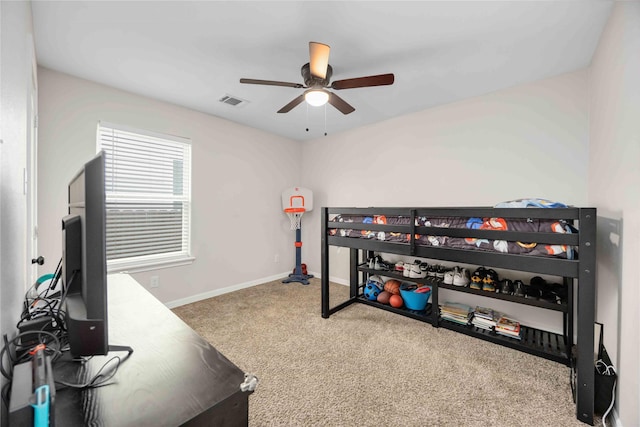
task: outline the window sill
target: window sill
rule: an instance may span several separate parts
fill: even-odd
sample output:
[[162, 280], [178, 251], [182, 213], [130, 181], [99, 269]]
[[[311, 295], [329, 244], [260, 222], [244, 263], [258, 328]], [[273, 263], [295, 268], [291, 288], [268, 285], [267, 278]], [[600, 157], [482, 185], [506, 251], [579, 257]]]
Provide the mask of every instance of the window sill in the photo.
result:
[[114, 262], [107, 265], [107, 274], [118, 273], [136, 273], [180, 266], [192, 264], [195, 260], [195, 257], [177, 257], [175, 258], [158, 259], [143, 261]]

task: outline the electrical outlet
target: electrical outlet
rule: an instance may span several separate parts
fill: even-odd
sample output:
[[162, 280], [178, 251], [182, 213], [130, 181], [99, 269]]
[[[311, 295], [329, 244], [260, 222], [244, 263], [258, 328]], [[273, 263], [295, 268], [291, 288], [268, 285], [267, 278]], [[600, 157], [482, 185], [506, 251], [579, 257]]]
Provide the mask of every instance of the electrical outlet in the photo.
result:
[[279, 261], [279, 254], [275, 254], [274, 257], [274, 263], [278, 263]]
[[158, 288], [159, 286], [159, 277], [157, 276], [151, 276], [150, 281], [150, 287], [153, 288]]

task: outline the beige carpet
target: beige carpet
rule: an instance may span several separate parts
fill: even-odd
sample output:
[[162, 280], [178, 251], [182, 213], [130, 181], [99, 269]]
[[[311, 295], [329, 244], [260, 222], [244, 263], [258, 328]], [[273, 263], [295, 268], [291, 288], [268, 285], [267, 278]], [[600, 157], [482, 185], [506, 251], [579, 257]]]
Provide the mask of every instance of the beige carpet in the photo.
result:
[[[361, 304], [355, 304], [325, 319], [320, 316], [320, 281], [314, 278], [310, 284], [272, 282], [176, 308], [174, 312], [244, 371], [255, 374], [259, 379], [259, 385], [250, 399], [249, 426], [586, 426], [576, 419], [569, 382], [569, 369], [563, 365]], [[331, 307], [348, 298], [348, 287], [331, 285]]]

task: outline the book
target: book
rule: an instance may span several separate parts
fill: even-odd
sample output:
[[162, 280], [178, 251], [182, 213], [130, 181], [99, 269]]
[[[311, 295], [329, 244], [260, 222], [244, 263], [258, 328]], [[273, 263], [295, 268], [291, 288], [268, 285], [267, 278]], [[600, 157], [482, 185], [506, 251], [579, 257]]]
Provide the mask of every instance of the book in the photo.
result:
[[459, 303], [445, 302], [441, 307], [441, 311], [444, 311], [448, 313], [455, 314], [463, 316], [469, 316], [472, 311], [470, 306], [463, 304]]
[[503, 316], [498, 319], [496, 326], [496, 329], [498, 329], [506, 331], [510, 331], [519, 333], [520, 329], [520, 325], [519, 322], [513, 319], [509, 318], [505, 316]]
[[473, 312], [475, 317], [483, 318], [486, 319], [493, 320], [495, 316], [495, 313], [493, 309], [484, 307], [476, 306], [476, 307]]
[[471, 307], [464, 304], [448, 302], [445, 302], [440, 308], [440, 313], [442, 318], [449, 321], [459, 324], [464, 325], [468, 325], [472, 316], [472, 311]]

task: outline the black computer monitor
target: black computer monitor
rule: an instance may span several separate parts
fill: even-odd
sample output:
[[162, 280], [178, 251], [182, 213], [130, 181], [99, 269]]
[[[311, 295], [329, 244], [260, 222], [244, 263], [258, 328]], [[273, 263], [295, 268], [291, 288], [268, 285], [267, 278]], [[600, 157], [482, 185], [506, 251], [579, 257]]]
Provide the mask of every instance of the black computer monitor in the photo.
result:
[[82, 356], [105, 355], [109, 352], [108, 325], [106, 261], [106, 205], [105, 182], [105, 154], [101, 151], [97, 156], [87, 162], [68, 184], [68, 215], [62, 219], [63, 235], [62, 277], [66, 295], [65, 299], [66, 323], [71, 355], [75, 357]]

